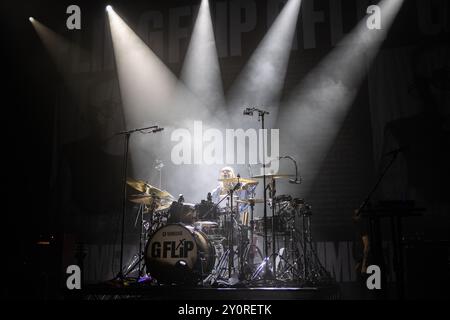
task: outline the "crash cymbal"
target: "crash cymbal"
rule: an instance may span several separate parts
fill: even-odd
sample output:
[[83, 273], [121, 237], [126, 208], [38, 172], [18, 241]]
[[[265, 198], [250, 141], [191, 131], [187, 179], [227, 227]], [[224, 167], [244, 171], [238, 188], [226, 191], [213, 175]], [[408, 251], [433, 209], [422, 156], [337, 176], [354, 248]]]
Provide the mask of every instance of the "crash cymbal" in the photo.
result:
[[[293, 177], [295, 175], [287, 174], [266, 174], [265, 177], [269, 179], [277, 179]], [[264, 178], [264, 175], [258, 175], [256, 176], [251, 177], [255, 179], [260, 179]]]
[[147, 186], [148, 188], [149, 184], [142, 180], [137, 180], [132, 178], [128, 178], [126, 182], [128, 185], [134, 189], [139, 192], [144, 193], [147, 191]]
[[153, 186], [142, 180], [137, 180], [132, 178], [128, 178], [127, 180], [127, 184], [134, 189], [144, 194], [145, 194], [160, 198], [165, 198], [174, 199], [174, 197], [168, 192], [164, 190], [160, 190], [159, 188]]
[[264, 203], [264, 200], [262, 199], [251, 198], [247, 199], [243, 199], [235, 201], [238, 203], [246, 204], [257, 203]]

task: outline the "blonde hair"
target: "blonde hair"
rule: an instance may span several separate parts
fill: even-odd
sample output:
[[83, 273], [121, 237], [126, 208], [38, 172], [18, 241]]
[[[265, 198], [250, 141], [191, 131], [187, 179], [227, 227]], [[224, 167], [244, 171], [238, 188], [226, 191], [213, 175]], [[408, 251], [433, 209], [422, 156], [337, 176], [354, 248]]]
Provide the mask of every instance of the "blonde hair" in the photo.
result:
[[[228, 178], [235, 178], [236, 176], [233, 168], [228, 166], [227, 167], [223, 167], [220, 171], [220, 179], [224, 179], [225, 178], [223, 172], [224, 171], [230, 171], [230, 177]], [[220, 184], [221, 190], [222, 188], [222, 193], [231, 188], [232, 188], [232, 184], [231, 184], [228, 182], [221, 181]]]
[[228, 166], [224, 167], [220, 170], [220, 178], [224, 178], [223, 175], [223, 171], [229, 171], [231, 172], [230, 177], [231, 178], [235, 178], [236, 176], [233, 168]]

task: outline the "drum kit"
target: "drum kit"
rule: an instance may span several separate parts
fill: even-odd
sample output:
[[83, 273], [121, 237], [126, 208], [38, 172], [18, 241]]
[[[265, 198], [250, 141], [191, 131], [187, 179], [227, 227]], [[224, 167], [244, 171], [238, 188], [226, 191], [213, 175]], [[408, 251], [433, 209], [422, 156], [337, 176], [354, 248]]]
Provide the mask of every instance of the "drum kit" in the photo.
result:
[[[182, 194], [177, 200], [169, 192], [153, 186], [144, 181], [128, 178], [126, 182], [133, 192], [128, 192], [127, 200], [138, 206], [135, 227], [140, 217], [140, 228], [139, 251], [122, 272], [127, 276], [135, 272], [138, 279], [151, 279], [152, 283], [163, 284], [218, 286], [250, 285], [285, 283], [308, 284], [324, 276], [324, 269], [318, 264], [311, 242], [311, 232], [310, 227], [311, 207], [302, 199], [286, 195], [276, 196], [273, 191], [266, 204], [272, 209], [272, 215], [268, 217], [256, 217], [255, 205], [260, 204], [265, 205], [264, 200], [255, 197], [255, 190], [262, 176], [254, 176], [250, 178], [238, 178], [218, 179], [229, 187], [217, 203], [212, 202], [211, 193], [198, 204], [185, 203]], [[288, 179], [291, 175], [278, 174], [266, 176], [274, 186], [275, 179]], [[259, 247], [266, 241], [273, 253], [269, 256]], [[247, 191], [245, 197], [240, 197], [243, 190]]]
[[[130, 135], [136, 132], [153, 133], [163, 130], [156, 125], [117, 133], [125, 137], [125, 143], [123, 179], [122, 228], [120, 270], [117, 278], [122, 280], [135, 271], [140, 283], [150, 279], [151, 283], [211, 286], [251, 286], [262, 285], [267, 286], [287, 283], [308, 285], [329, 280], [330, 276], [320, 263], [312, 244], [311, 233], [311, 207], [303, 199], [294, 198], [289, 195], [276, 195], [276, 181], [285, 179], [294, 184], [300, 184], [296, 161], [290, 156], [278, 157], [292, 160], [295, 164], [295, 179], [291, 179], [294, 175], [267, 173], [265, 155], [263, 150], [262, 174], [247, 178], [225, 175], [219, 180], [222, 186], [219, 200], [213, 202], [211, 193], [207, 194], [207, 199], [195, 204], [185, 202], [182, 194], [176, 199], [167, 191], [155, 187], [144, 181], [127, 178], [128, 146]], [[123, 254], [124, 224], [126, 212], [126, 200], [138, 205], [136, 223], [141, 218], [141, 230], [139, 242], [139, 251], [127, 266], [123, 267]], [[252, 116], [256, 113], [264, 131], [264, 118], [269, 112], [256, 108], [246, 108], [243, 115]], [[263, 185], [263, 198], [256, 198], [256, 187], [261, 181]], [[256, 204], [263, 204], [263, 218], [256, 218]], [[134, 190], [133, 195], [127, 192], [128, 187]], [[268, 206], [272, 214], [268, 216]]]

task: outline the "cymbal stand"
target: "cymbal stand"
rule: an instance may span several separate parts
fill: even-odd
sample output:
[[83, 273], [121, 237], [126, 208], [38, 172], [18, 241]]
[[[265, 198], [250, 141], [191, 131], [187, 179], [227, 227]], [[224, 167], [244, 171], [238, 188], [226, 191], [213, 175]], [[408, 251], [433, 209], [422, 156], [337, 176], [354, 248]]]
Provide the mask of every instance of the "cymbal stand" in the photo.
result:
[[277, 258], [276, 249], [276, 234], [277, 232], [275, 222], [275, 211], [276, 205], [277, 203], [275, 198], [276, 192], [276, 185], [275, 180], [276, 179], [272, 178], [270, 188], [270, 197], [272, 200], [272, 222], [271, 220], [272, 228], [272, 261], [273, 265], [272, 267], [273, 271], [273, 275], [276, 279], [276, 256]]
[[[136, 266], [138, 269], [138, 278], [142, 277], [142, 271], [145, 265], [141, 265], [145, 255], [143, 251], [143, 245], [145, 242], [145, 236], [148, 232], [153, 226], [153, 215], [155, 208], [155, 203], [153, 202], [148, 208], [148, 212], [150, 215], [149, 221], [144, 220], [144, 213], [146, 207], [144, 204], [140, 204], [138, 210], [134, 226], [136, 227], [139, 217], [141, 217], [140, 226], [139, 249], [138, 254], [133, 256], [132, 262], [128, 266], [124, 274], [125, 277], [135, 270]], [[147, 221], [149, 223], [147, 228], [146, 225]], [[136, 256], [139, 258], [136, 260]]]
[[254, 260], [253, 252], [254, 248], [257, 248], [258, 251], [259, 249], [254, 242], [254, 230], [255, 226], [254, 215], [254, 210], [255, 202], [256, 201], [252, 200], [250, 202], [250, 215], [251, 213], [250, 222], [250, 244], [249, 249], [251, 253], [250, 259], [249, 263], [253, 265], [253, 258]]
[[[290, 271], [294, 278], [299, 276], [299, 272], [294, 265], [289, 260], [290, 256], [285, 257], [283, 252], [286, 252], [286, 249], [279, 253], [276, 252], [276, 246], [277, 230], [275, 229], [276, 225], [274, 221], [275, 214], [277, 202], [275, 198], [275, 189], [274, 184], [271, 186], [272, 208], [272, 244], [271, 242], [272, 249], [272, 253], [269, 257], [265, 257], [263, 261], [252, 274], [251, 279], [252, 281], [256, 281], [261, 280], [260, 274], [267, 269], [272, 259], [272, 267], [273, 273], [269, 276], [274, 280], [278, 282], [284, 282], [284, 279], [279, 279], [278, 275], [282, 276]], [[282, 262], [284, 263], [284, 268], [280, 268], [280, 270], [277, 270], [277, 264]], [[267, 280], [267, 276], [263, 275], [262, 280]], [[293, 236], [291, 236], [291, 243], [295, 241]]]
[[[142, 204], [140, 204], [138, 213], [138, 217], [141, 216], [140, 232], [139, 243], [139, 252], [140, 258], [143, 254], [143, 249], [142, 249], [144, 229], [144, 207], [146, 207]], [[138, 277], [142, 276], [141, 275], [141, 260], [143, 259], [139, 259], [138, 268]], [[137, 218], [136, 220], [135, 224], [136, 226]], [[153, 218], [150, 218], [150, 222], [151, 220]]]
[[[250, 202], [251, 217], [250, 220], [250, 239], [241, 247], [246, 248], [242, 252], [240, 270], [240, 277], [239, 275], [240, 280], [246, 280], [248, 274], [245, 272], [254, 268], [254, 258], [257, 253], [261, 259], [264, 260], [264, 257], [261, 251], [254, 241], [254, 230], [255, 226], [254, 219], [254, 207], [255, 203], [254, 200]], [[245, 267], [245, 266], [247, 266], [247, 271]], [[250, 281], [251, 279], [251, 273], [250, 275]]]
[[[239, 181], [240, 180], [240, 176], [238, 174], [238, 180], [237, 184], [231, 189], [229, 190], [230, 200], [230, 221], [229, 226], [228, 224], [229, 229], [227, 234], [229, 235], [228, 240], [228, 247], [229, 252], [228, 265], [228, 274], [229, 278], [231, 278], [232, 272], [232, 270], [234, 266], [234, 241], [233, 243], [234, 237], [234, 215], [233, 200], [234, 192], [242, 185]], [[236, 206], [237, 209], [240, 206]]]
[[280, 262], [284, 262], [284, 266], [278, 269], [278, 275], [281, 279], [285, 279], [285, 275], [289, 272], [291, 276], [288, 280], [296, 281], [296, 280], [302, 278], [298, 266], [299, 257], [298, 254], [298, 250], [296, 250], [295, 228], [293, 225], [289, 227], [288, 236], [284, 235], [285, 248], [283, 252], [279, 254]]
[[305, 206], [307, 207], [299, 211], [299, 213], [302, 217], [302, 222], [303, 226], [301, 231], [297, 231], [300, 235], [301, 240], [303, 243], [302, 247], [303, 255], [303, 274], [304, 282], [308, 285], [314, 285], [320, 282], [332, 282], [333, 280], [330, 274], [321, 263], [316, 251], [313, 246], [313, 243], [311, 229], [311, 219], [312, 213], [309, 206]]

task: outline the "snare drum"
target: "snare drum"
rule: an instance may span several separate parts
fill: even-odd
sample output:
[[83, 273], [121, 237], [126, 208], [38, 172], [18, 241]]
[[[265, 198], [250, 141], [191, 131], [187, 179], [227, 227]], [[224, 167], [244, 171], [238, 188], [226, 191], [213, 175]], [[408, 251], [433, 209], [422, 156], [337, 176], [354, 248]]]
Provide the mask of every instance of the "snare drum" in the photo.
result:
[[145, 259], [147, 272], [161, 283], [169, 284], [174, 283], [194, 283], [206, 277], [213, 269], [215, 262], [215, 249], [206, 235], [202, 231], [197, 230], [193, 227], [180, 224], [168, 224], [155, 232], [148, 241], [145, 251]]

